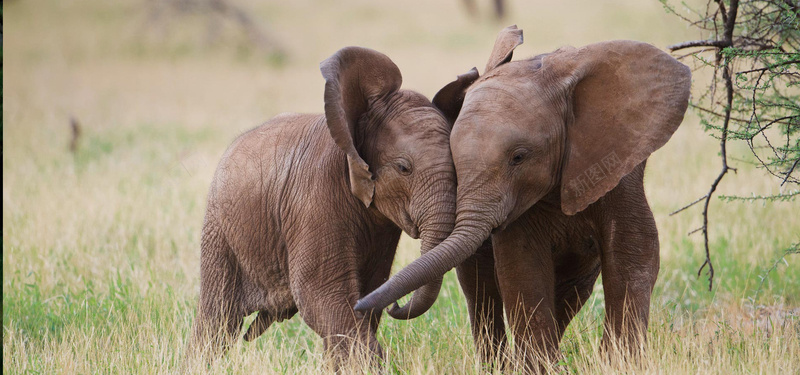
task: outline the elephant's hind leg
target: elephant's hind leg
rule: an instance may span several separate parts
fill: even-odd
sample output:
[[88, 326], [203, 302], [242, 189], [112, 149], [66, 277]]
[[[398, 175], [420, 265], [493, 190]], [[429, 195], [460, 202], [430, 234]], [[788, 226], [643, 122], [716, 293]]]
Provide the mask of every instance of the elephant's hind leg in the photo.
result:
[[615, 208], [606, 214], [611, 220], [603, 221], [604, 241], [602, 249], [602, 273], [606, 307], [605, 326], [603, 342], [607, 349], [621, 348], [623, 353], [635, 354], [643, 350], [648, 322], [651, 296], [659, 269], [659, 244], [658, 233], [654, 217], [645, 197], [642, 183], [644, 162], [633, 172], [625, 177], [618, 187], [613, 190], [605, 197], [608, 206]]
[[201, 260], [201, 285], [200, 296], [191, 339], [189, 349], [190, 356], [199, 356], [204, 358], [204, 362], [209, 362], [226, 350], [237, 338], [243, 322], [244, 312], [241, 307], [241, 271], [231, 252], [228, 244], [222, 237], [206, 233], [203, 237]]
[[605, 346], [619, 346], [625, 352], [636, 353], [643, 349], [644, 340], [648, 323], [651, 296], [659, 268], [659, 250], [657, 233], [617, 233], [615, 241], [611, 243], [611, 248], [603, 259], [602, 270], [606, 306], [605, 327], [603, 341]]

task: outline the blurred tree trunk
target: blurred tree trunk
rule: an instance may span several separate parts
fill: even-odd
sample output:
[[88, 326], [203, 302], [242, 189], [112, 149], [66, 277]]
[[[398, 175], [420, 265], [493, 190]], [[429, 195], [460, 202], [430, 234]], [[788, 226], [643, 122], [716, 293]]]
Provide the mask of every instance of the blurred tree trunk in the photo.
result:
[[255, 22], [246, 11], [228, 0], [150, 0], [150, 23], [161, 23], [172, 18], [170, 13], [175, 13], [179, 15], [200, 14], [208, 17], [209, 39], [213, 41], [219, 38], [221, 24], [219, 19], [227, 19], [238, 25], [246, 35], [250, 44], [257, 49], [270, 54], [285, 55], [284, 49], [277, 40]]
[[[495, 16], [497, 20], [502, 20], [505, 16], [505, 4], [504, 0], [493, 0], [493, 5]], [[478, 13], [476, 5], [474, 0], [464, 0], [463, 2], [468, 14], [472, 17], [476, 17]]]

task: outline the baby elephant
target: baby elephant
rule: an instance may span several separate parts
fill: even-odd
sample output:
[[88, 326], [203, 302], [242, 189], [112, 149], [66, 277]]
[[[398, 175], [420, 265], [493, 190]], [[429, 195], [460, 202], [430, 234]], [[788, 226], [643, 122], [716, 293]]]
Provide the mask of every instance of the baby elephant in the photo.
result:
[[690, 92], [691, 74], [689, 68], [652, 45], [631, 41], [608, 41], [577, 48], [565, 48], [529, 59], [511, 61], [514, 48], [522, 42], [522, 31], [513, 26], [500, 33], [482, 78], [474, 68], [443, 88], [432, 100], [453, 123], [451, 149], [458, 179], [457, 224], [448, 239], [390, 279], [386, 284], [359, 302], [356, 310], [380, 308], [456, 266], [468, 301], [475, 340], [481, 350], [492, 354], [505, 344], [504, 311], [511, 329], [517, 357], [525, 360], [526, 371], [536, 372], [540, 363], [554, 360], [559, 355], [559, 342], [571, 320], [590, 296], [598, 274], [602, 273], [605, 302], [605, 348], [635, 353], [644, 347], [651, 295], [659, 269], [659, 242], [655, 220], [644, 193], [643, 174], [647, 158], [667, 142], [683, 120]]
[[[243, 338], [250, 341], [264, 332], [271, 323], [290, 318], [298, 311], [309, 326], [324, 339], [325, 350], [339, 363], [355, 349], [368, 348], [377, 357], [383, 356], [375, 337], [380, 315], [353, 311], [355, 302], [387, 280], [402, 229], [413, 238], [421, 238], [423, 252], [436, 246], [453, 230], [455, 215], [455, 172], [449, 148], [450, 126], [441, 113], [420, 93], [399, 89], [402, 79], [399, 69], [387, 56], [370, 49], [347, 46], [320, 64], [325, 81], [325, 114], [282, 114], [237, 138], [222, 157], [210, 188], [201, 244], [201, 292], [189, 350], [213, 358], [238, 336], [245, 316], [257, 311], [257, 317]], [[418, 291], [411, 308], [395, 309], [392, 314], [404, 319], [422, 314], [435, 301], [441, 284], [441, 278]]]

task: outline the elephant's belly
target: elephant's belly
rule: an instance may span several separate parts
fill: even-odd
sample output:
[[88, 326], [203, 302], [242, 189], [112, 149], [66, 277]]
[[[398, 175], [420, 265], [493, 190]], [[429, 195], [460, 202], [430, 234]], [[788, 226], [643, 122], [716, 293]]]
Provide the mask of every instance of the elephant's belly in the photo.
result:
[[576, 291], [581, 294], [590, 293], [601, 269], [601, 263], [599, 245], [591, 238], [580, 238], [567, 245], [559, 247], [555, 247], [553, 255], [555, 280], [556, 295], [563, 294], [567, 294], [571, 291]]
[[246, 241], [241, 241], [232, 247], [242, 274], [243, 303], [248, 311], [265, 310], [276, 314], [294, 308], [295, 305], [289, 285], [289, 277], [286, 247], [279, 238], [262, 234], [256, 236], [252, 236]]
[[276, 316], [280, 315], [286, 311], [297, 308], [289, 286], [289, 277], [279, 270], [267, 271], [260, 273], [246, 275], [243, 279], [243, 289], [245, 297], [244, 304], [247, 310], [252, 311], [267, 311]]

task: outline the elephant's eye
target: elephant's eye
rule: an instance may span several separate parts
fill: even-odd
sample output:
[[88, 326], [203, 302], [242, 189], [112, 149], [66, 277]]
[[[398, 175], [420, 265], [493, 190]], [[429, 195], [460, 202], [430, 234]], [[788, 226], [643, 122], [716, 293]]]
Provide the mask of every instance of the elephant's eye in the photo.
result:
[[521, 164], [525, 159], [527, 155], [527, 150], [515, 150], [512, 154], [511, 158], [509, 162], [509, 165], [513, 166]]
[[399, 161], [395, 163], [395, 166], [398, 172], [402, 175], [407, 176], [411, 174], [412, 172], [410, 165], [410, 164], [405, 161]]

